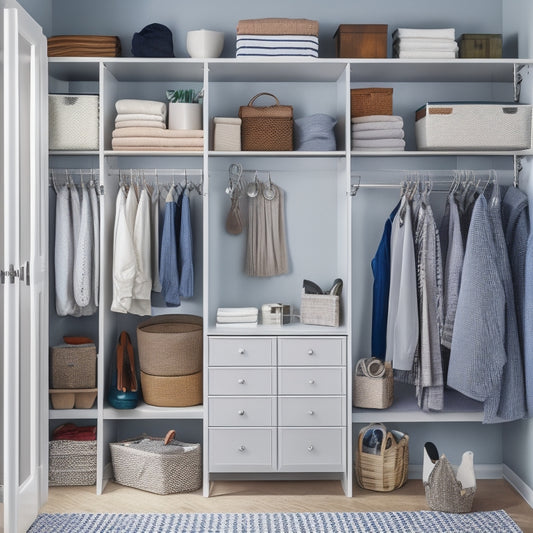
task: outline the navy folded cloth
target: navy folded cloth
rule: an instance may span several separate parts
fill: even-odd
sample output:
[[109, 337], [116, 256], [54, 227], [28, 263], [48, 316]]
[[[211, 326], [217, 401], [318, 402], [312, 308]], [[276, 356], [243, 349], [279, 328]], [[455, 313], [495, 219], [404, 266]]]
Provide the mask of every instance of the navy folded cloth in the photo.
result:
[[134, 33], [132, 41], [132, 54], [137, 57], [174, 57], [173, 48], [172, 31], [167, 27], [158, 23], [153, 23], [146, 26], [139, 32]]

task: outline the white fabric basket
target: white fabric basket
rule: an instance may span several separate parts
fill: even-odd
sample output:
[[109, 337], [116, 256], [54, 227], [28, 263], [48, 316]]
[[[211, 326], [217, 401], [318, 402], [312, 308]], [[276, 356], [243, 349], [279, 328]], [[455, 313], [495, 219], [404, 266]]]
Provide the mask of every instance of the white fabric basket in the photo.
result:
[[531, 105], [486, 103], [480, 104], [458, 103], [428, 103], [417, 111], [417, 119], [415, 125], [416, 141], [419, 150], [512, 150], [529, 149], [531, 145]]
[[98, 139], [99, 96], [92, 95], [54, 94], [49, 96], [49, 150], [97, 150], [99, 146]]

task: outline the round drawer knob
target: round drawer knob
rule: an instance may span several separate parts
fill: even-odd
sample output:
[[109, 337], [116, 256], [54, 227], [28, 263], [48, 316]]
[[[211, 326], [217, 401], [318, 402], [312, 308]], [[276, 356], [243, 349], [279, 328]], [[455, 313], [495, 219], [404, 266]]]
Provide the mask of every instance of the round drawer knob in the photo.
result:
[[245, 412], [245, 411], [241, 409], [241, 410], [238, 411], [238, 415], [243, 416]]
[[241, 347], [241, 348], [238, 349], [238, 353], [241, 354], [241, 355], [245, 353], [245, 349]]
[[311, 379], [307, 382], [311, 385], [315, 384], [315, 380], [313, 379]]
[[314, 415], [314, 411], [312, 410], [308, 410], [308, 414], [310, 415]]
[[310, 445], [308, 445], [307, 449], [309, 452], [313, 451], [314, 447], [311, 443]]
[[241, 378], [239, 380], [238, 378], [238, 383], [241, 384], [245, 384], [245, 379]]
[[307, 355], [313, 355], [314, 353], [315, 352], [311, 349], [309, 349], [307, 353], [309, 354]]
[[243, 445], [242, 444], [239, 448], [240, 453], [241, 452], [244, 452], [246, 449], [247, 448]]

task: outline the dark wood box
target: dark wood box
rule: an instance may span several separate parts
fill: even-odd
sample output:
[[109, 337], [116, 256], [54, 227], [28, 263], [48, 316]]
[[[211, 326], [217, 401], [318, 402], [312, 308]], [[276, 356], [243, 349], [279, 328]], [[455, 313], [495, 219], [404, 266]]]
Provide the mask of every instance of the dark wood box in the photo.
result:
[[459, 41], [459, 58], [502, 58], [502, 34], [463, 34]]
[[334, 35], [336, 42], [336, 54], [338, 58], [387, 58], [387, 37], [388, 25], [384, 24], [340, 24]]

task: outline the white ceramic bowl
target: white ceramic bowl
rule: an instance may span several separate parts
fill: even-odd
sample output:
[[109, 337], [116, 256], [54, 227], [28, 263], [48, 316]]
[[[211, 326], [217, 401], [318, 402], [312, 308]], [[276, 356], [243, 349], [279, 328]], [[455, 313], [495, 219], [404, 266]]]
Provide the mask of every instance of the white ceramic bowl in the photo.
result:
[[219, 57], [222, 52], [224, 44], [224, 32], [201, 29], [199, 30], [189, 31], [187, 34], [187, 50], [191, 58], [214, 58]]

